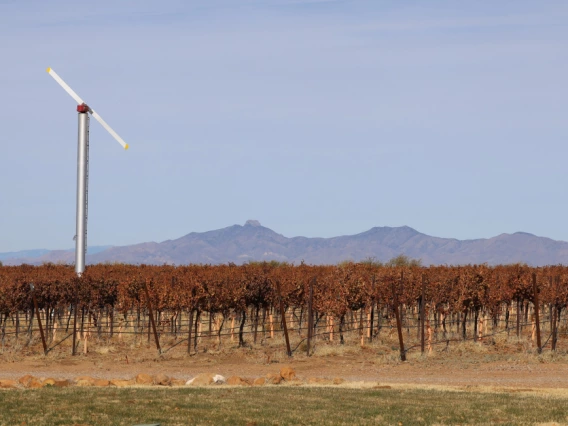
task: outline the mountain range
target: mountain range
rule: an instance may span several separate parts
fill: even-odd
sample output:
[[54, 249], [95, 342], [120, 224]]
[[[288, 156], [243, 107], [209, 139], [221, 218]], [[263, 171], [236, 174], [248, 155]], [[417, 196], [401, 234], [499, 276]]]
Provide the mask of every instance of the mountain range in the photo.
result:
[[[257, 220], [249, 220], [243, 226], [235, 225], [220, 229], [201, 233], [194, 232], [177, 239], [160, 242], [149, 242], [127, 246], [95, 247], [87, 254], [87, 264], [110, 262], [137, 264], [187, 264], [191, 263], [214, 264], [233, 262], [239, 264], [251, 261], [277, 260], [298, 264], [302, 261], [309, 264], [333, 264], [348, 260], [358, 261], [372, 258], [383, 262], [401, 254], [416, 259], [421, 259], [424, 265], [439, 264], [504, 264], [522, 262], [535, 266], [554, 264], [568, 264], [568, 243], [526, 233], [503, 234], [486, 239], [461, 240], [429, 236], [407, 226], [397, 227], [375, 227], [362, 233], [329, 238], [287, 237], [261, 225]], [[24, 263], [37, 264], [49, 262], [70, 264], [74, 262], [74, 250], [31, 250], [17, 253], [0, 253], [0, 260], [6, 265], [15, 265]]]

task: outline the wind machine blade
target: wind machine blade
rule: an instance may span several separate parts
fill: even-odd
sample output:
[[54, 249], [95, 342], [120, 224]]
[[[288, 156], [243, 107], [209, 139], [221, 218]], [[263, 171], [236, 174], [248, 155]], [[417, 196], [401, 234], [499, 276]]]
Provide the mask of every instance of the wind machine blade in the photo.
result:
[[[62, 88], [76, 101], [78, 105], [87, 105], [67, 83], [51, 68], [47, 68], [47, 71]], [[101, 125], [116, 140], [124, 149], [128, 149], [129, 145], [104, 121], [100, 115], [89, 106], [88, 111]]]

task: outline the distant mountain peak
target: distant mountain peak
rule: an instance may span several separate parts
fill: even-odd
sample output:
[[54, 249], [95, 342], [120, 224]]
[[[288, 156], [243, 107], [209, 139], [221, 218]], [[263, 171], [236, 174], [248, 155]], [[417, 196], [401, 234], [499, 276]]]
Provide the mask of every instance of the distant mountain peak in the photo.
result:
[[531, 237], [535, 237], [535, 235], [531, 233], [523, 232], [522, 232], [518, 231], [520, 232], [516, 232], [512, 235], [519, 235]]
[[245, 224], [245, 226], [260, 227], [262, 226], [260, 222], [257, 220], [247, 220]]

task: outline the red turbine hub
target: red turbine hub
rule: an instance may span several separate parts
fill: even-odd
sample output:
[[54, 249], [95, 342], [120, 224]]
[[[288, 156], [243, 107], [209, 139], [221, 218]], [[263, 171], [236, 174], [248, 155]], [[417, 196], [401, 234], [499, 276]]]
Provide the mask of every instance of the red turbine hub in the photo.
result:
[[77, 106], [77, 111], [80, 113], [85, 113], [89, 112], [89, 109], [88, 105], [87, 105], [83, 103], [83, 104]]

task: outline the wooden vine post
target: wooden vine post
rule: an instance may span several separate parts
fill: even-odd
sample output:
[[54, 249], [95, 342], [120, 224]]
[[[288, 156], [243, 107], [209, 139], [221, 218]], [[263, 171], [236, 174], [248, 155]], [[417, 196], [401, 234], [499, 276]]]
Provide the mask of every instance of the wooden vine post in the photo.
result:
[[193, 343], [194, 351], [197, 353], [199, 338], [201, 331], [201, 313], [199, 309], [196, 309], [195, 320], [193, 331], [194, 335], [193, 339]]
[[[554, 302], [552, 307], [551, 330], [551, 347], [552, 351], [556, 351], [558, 334], [559, 310], [558, 305], [559, 307], [558, 298], [558, 290], [560, 283], [560, 277], [556, 276], [554, 281]], [[552, 276], [551, 279], [552, 282]]]
[[287, 350], [288, 357], [291, 357], [292, 355], [289, 338], [288, 331], [286, 323], [285, 312], [284, 306], [281, 294], [280, 282], [278, 281], [276, 282], [277, 286], [277, 290], [279, 302], [282, 324], [284, 332]]
[[539, 311], [539, 305], [538, 290], [536, 277], [536, 273], [532, 273], [533, 290], [534, 300], [535, 322], [536, 331], [537, 347], [537, 351], [540, 355], [542, 353], [541, 338], [540, 330]]
[[552, 330], [551, 335], [552, 333], [551, 339], [552, 337], [551, 346], [552, 351], [556, 351], [557, 341], [557, 324], [558, 311], [556, 306], [553, 307], [553, 312], [551, 326]]
[[188, 315], [189, 313], [188, 323], [189, 321], [188, 334], [188, 340], [187, 353], [191, 355], [192, 338], [193, 318], [193, 309], [190, 309]]
[[201, 342], [202, 333], [202, 329], [201, 312], [199, 315], [199, 320], [196, 319], [196, 325], [197, 329], [195, 338], [197, 339], [196, 342], [196, 346], [195, 346], [197, 349], [197, 342]]
[[[372, 280], [372, 292], [371, 307], [370, 314], [369, 335], [369, 342], [372, 342], [373, 337], [374, 319], [375, 301], [376, 303], [375, 296], [375, 275], [373, 275]], [[380, 317], [380, 313], [379, 311], [379, 315]]]
[[161, 354], [161, 349], [158, 335], [154, 318], [152, 306], [148, 289], [146, 280], [145, 282], [144, 280], [144, 288], [147, 301], [147, 305], [149, 313], [150, 321], [152, 328], [158, 353]]
[[307, 356], [310, 356], [311, 342], [313, 335], [313, 280], [311, 280], [309, 289], [308, 312], [308, 319], [307, 348]]
[[516, 302], [516, 334], [518, 339], [520, 336], [520, 324], [521, 306], [521, 302], [519, 297]]
[[371, 337], [372, 321], [372, 305], [366, 309], [367, 311], [366, 331], [364, 331], [364, 333], [369, 342], [370, 342]]
[[432, 351], [432, 330], [431, 328], [429, 318], [427, 321], [428, 345], [428, 353], [431, 353]]
[[40, 314], [37, 301], [35, 294], [35, 287], [33, 283], [30, 283], [30, 288], [32, 296], [34, 306], [34, 310], [35, 310], [39, 328], [43, 347], [44, 351], [44, 355], [48, 355], [47, 354], [48, 351], [46, 342]]
[[76, 349], [77, 327], [77, 320], [78, 298], [78, 289], [76, 289], [75, 296], [75, 302], [73, 308], [74, 321], [73, 322], [73, 330], [72, 349], [72, 356], [76, 356]]
[[422, 274], [422, 282], [421, 295], [420, 316], [421, 338], [421, 354], [425, 354], [425, 310], [426, 306], [425, 299], [425, 286], [426, 288], [425, 280], [425, 276], [426, 275]]
[[88, 353], [88, 339], [90, 336], [91, 320], [91, 316], [89, 312], [90, 306], [87, 310], [87, 324], [88, 325], [84, 326], [84, 311], [83, 314], [82, 322], [83, 338], [83, 351], [85, 355]]
[[58, 325], [57, 320], [56, 322], [54, 318], [53, 327], [53, 329], [51, 341], [53, 342], [57, 340], [57, 335]]
[[[400, 350], [401, 361], [406, 361], [406, 356], [403, 339], [401, 319], [399, 307], [398, 295], [395, 288], [393, 284], [393, 298], [394, 310], [396, 321]], [[402, 288], [403, 275], [403, 271], [401, 271], [401, 278], [400, 276], [401, 284]]]

